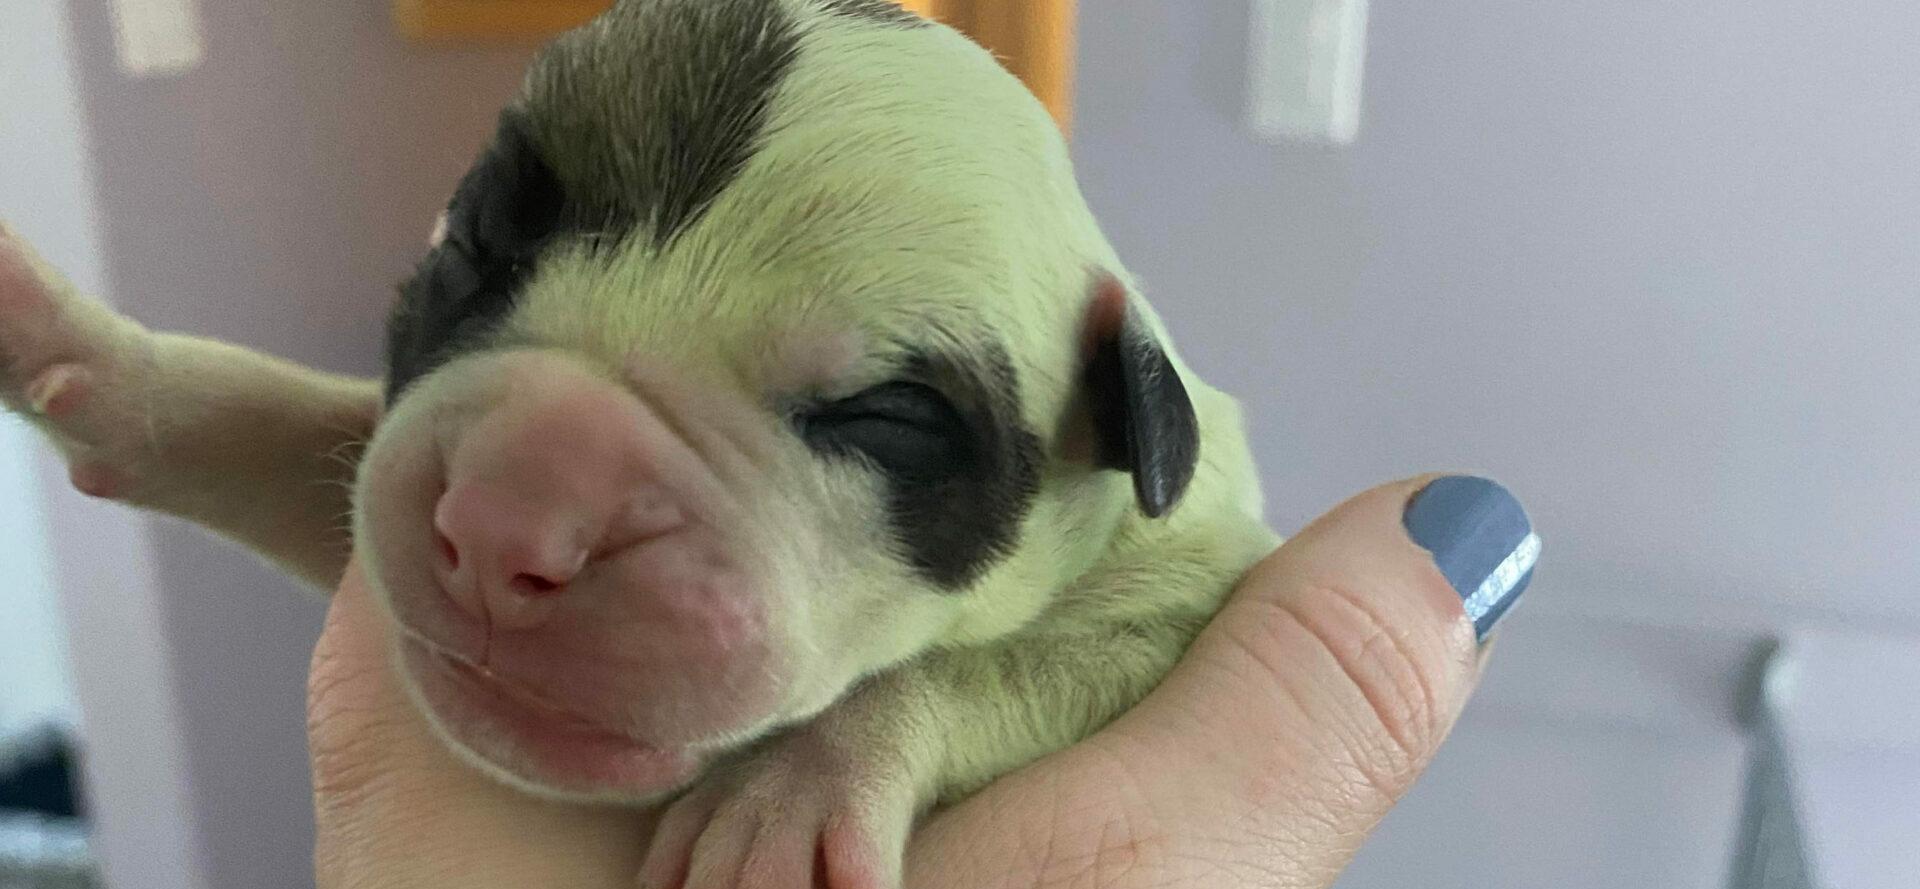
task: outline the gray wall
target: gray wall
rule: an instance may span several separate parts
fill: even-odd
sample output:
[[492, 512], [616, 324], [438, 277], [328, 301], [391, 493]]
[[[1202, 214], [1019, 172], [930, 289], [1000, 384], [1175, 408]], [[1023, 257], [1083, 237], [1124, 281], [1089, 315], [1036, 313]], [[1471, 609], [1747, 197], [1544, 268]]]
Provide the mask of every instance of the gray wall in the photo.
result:
[[0, 738], [46, 722], [69, 723], [76, 716], [64, 652], [64, 627], [61, 621], [46, 526], [33, 470], [34, 442], [24, 423], [0, 416], [0, 505], [0, 566], [0, 632]]
[[50, 551], [33, 464], [35, 444], [25, 423], [0, 415], [0, 569], [0, 661], [0, 748], [4, 748], [4, 739], [37, 725], [71, 723], [77, 716], [67, 671], [63, 629]]
[[[1506, 630], [1491, 678], [1439, 764], [1361, 857], [1345, 886], [1719, 886], [1734, 825], [1744, 744], [1732, 717], [1735, 680], [1752, 644], [1771, 632], [1890, 633], [1919, 660], [1920, 486], [1912, 443], [1919, 439], [1920, 116], [1914, 113], [1920, 9], [1892, 0], [1821, 6], [1782, 2], [1594, 3], [1374, 1], [1364, 123], [1358, 145], [1339, 151], [1256, 143], [1241, 124], [1248, 3], [1105, 0], [1084, 4], [1076, 155], [1091, 199], [1200, 372], [1246, 400], [1278, 526], [1292, 529], [1352, 491], [1389, 477], [1437, 467], [1491, 473], [1523, 493], [1547, 542], [1535, 589]], [[1904, 840], [1836, 873], [1908, 873], [1920, 827], [1893, 821]], [[1883, 836], [1891, 830], [1868, 806], [1824, 825], [1835, 833]], [[1883, 675], [1863, 674], [1865, 699], [1912, 694]]]
[[1248, 399], [1280, 522], [1295, 523], [1373, 479], [1432, 465], [1494, 471], [1526, 493], [1548, 538], [1557, 599], [1607, 599], [1606, 607], [1662, 610], [1675, 595], [1920, 623], [1920, 549], [1910, 545], [1920, 510], [1911, 443], [1920, 438], [1920, 370], [1912, 344], [1920, 323], [1920, 127], [1912, 86], [1920, 80], [1920, 9], [1899, 0], [1864, 0], [1836, 7], [1783, 2], [1569, 3], [1375, 0], [1362, 141], [1352, 151], [1328, 152], [1256, 144], [1238, 123], [1248, 4], [1101, 0], [1085, 9], [1078, 156], [1093, 200], [1203, 372]]

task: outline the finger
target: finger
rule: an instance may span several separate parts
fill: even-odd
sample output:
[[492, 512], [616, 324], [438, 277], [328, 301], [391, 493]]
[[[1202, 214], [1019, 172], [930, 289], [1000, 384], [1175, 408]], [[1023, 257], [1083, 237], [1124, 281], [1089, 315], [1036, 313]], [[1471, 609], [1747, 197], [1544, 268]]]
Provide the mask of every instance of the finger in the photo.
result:
[[1476, 688], [1484, 674], [1486, 668], [1498, 643], [1499, 637], [1497, 633], [1493, 633], [1484, 638], [1476, 655], [1475, 670], [1473, 684]]
[[1244, 849], [1265, 868], [1297, 875], [1308, 885], [1322, 885], [1343, 869], [1360, 843], [1430, 762], [1478, 680], [1482, 639], [1528, 585], [1539, 542], [1520, 504], [1504, 488], [1483, 479], [1423, 477], [1374, 489], [1337, 507], [1258, 566], [1166, 683], [1114, 730], [1126, 747], [1163, 757], [1148, 795], [1165, 811], [1185, 810], [1197, 818], [1228, 800], [1248, 813], [1240, 836], [1287, 838]]
[[[991, 877], [1010, 886], [1082, 881], [1105, 886], [1328, 886], [1379, 820], [1429, 762], [1467, 698], [1480, 670], [1478, 637], [1490, 631], [1528, 582], [1538, 542], [1520, 505], [1499, 486], [1478, 479], [1425, 477], [1377, 488], [1342, 504], [1257, 565], [1171, 675], [1144, 702], [1094, 738], [990, 788], [929, 824], [914, 846], [916, 886], [964, 885]], [[1467, 615], [1470, 598], [1481, 629]]]
[[309, 730], [316, 802], [316, 869], [320, 887], [408, 887], [632, 886], [648, 826], [637, 812], [545, 803], [505, 788], [455, 759], [432, 734], [409, 702], [390, 666], [388, 624], [355, 565], [333, 600], [326, 626], [313, 658], [309, 686]]

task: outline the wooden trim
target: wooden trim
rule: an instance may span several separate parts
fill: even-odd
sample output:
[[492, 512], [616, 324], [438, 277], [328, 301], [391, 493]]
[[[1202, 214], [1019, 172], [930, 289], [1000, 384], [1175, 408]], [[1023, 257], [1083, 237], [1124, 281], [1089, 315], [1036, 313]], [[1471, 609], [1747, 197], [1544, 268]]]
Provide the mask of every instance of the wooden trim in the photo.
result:
[[[989, 49], [1036, 94], [1065, 130], [1071, 123], [1076, 0], [900, 0], [905, 7], [955, 27]], [[608, 7], [608, 0], [394, 0], [393, 15], [400, 32], [411, 39], [431, 42], [543, 38], [583, 23]]]

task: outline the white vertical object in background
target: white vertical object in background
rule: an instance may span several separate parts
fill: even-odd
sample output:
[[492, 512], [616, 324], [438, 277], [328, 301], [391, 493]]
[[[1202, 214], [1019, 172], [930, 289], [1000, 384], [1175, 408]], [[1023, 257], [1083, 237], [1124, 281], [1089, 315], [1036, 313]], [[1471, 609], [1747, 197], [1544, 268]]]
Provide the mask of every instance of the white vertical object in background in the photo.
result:
[[199, 65], [204, 56], [204, 39], [198, 0], [112, 0], [111, 5], [118, 61], [124, 72], [137, 77], [184, 73]]
[[1369, 0], [1254, 0], [1250, 45], [1251, 85], [1249, 92], [1249, 123], [1259, 136], [1269, 139], [1286, 139], [1343, 145], [1352, 143], [1358, 133]]

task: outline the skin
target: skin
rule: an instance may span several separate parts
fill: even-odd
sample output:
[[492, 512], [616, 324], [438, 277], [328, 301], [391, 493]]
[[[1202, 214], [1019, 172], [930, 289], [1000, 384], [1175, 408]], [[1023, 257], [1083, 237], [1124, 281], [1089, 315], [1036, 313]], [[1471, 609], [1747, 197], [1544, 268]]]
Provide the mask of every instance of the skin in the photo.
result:
[[[909, 851], [907, 884], [915, 889], [1078, 886], [1308, 889], [1332, 885], [1360, 845], [1431, 760], [1477, 681], [1485, 659], [1452, 589], [1399, 524], [1406, 503], [1431, 476], [1377, 487], [1337, 507], [1260, 563], [1166, 681], [1138, 707], [1094, 736], [1009, 775], [922, 824]], [[406, 704], [386, 660], [385, 629], [357, 572], [348, 573], [312, 662], [309, 711], [319, 837], [316, 865], [320, 886], [376, 889], [387, 887], [633, 886], [643, 858], [630, 838], [654, 826], [645, 813], [537, 802], [488, 782], [450, 757]]]

